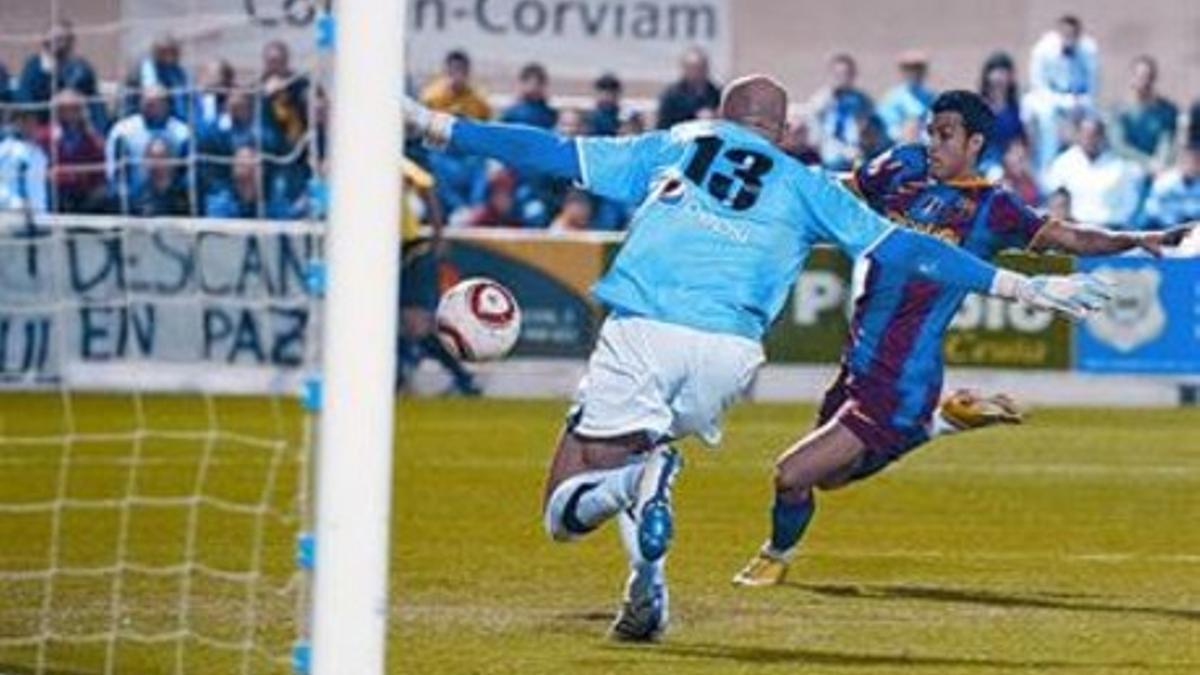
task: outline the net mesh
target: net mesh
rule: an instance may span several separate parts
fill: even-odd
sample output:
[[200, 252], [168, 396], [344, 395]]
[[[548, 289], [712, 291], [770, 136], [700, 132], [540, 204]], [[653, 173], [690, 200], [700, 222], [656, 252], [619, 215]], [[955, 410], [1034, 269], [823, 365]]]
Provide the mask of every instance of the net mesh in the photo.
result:
[[[51, 27], [72, 21], [79, 55], [96, 63], [95, 90], [79, 91], [82, 100], [30, 101], [14, 92], [0, 105], [12, 136], [43, 149], [44, 172], [28, 158], [1, 182], [14, 188], [0, 196], [0, 626], [0, 673], [290, 673], [295, 641], [306, 633], [307, 578], [296, 562], [297, 538], [309, 521], [309, 463], [316, 422], [297, 394], [317, 366], [320, 300], [312, 282], [322, 246], [323, 58], [312, 47], [311, 19], [296, 8], [317, 10], [317, 3], [286, 3], [291, 15], [265, 16], [265, 3], [122, 0], [115, 14], [82, 22], [88, 3], [18, 1], [17, 18], [0, 28], [0, 54], [37, 55]], [[167, 152], [121, 132], [154, 89], [143, 55], [174, 40], [187, 82], [162, 84], [182, 141], [158, 132]], [[101, 155], [76, 156], [66, 142], [78, 102], [86, 130], [102, 142]], [[294, 50], [291, 68], [266, 76], [258, 59], [266, 44], [280, 38]], [[241, 49], [228, 57], [232, 82], [208, 64], [231, 42]], [[73, 75], [51, 67], [49, 89], [80, 88]], [[177, 198], [145, 197], [159, 177]], [[230, 146], [221, 143], [244, 127], [245, 135]], [[88, 45], [118, 52], [87, 53]]]

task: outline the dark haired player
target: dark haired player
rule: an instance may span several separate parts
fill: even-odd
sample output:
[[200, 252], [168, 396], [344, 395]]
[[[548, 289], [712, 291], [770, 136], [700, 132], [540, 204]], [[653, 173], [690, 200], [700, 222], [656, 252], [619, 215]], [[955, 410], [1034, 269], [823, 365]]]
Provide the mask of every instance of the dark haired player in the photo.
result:
[[[957, 392], [938, 409], [943, 377], [942, 341], [949, 324], [968, 292], [894, 268], [886, 268], [862, 258], [854, 268], [855, 308], [839, 374], [823, 400], [815, 429], [787, 450], [777, 461], [771, 537], [733, 580], [736, 585], [763, 586], [779, 584], [814, 512], [814, 488], [835, 489], [871, 476], [936, 435], [999, 422], [1020, 421], [1020, 412], [1007, 396], [981, 398], [969, 392]], [[992, 130], [994, 115], [982, 97], [962, 90], [942, 93], [933, 103], [928, 145], [900, 145], [854, 171], [845, 182], [874, 210], [898, 223], [958, 245], [986, 261], [1005, 249], [1055, 250], [1083, 255], [1112, 254], [1140, 247], [1155, 255], [1185, 239], [1190, 226], [1159, 233], [1113, 231], [1045, 217], [1021, 202], [1016, 195], [980, 177], [975, 167]]]

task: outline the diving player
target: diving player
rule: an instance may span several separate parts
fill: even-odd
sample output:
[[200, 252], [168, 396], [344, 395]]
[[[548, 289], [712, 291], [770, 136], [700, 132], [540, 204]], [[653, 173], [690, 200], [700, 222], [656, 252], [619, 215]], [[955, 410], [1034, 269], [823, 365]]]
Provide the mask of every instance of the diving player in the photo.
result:
[[[958, 391], [937, 411], [943, 376], [942, 343], [947, 327], [969, 291], [919, 277], [903, 269], [881, 265], [867, 257], [855, 265], [855, 306], [840, 372], [823, 399], [815, 429], [783, 453], [776, 464], [770, 538], [733, 580], [737, 586], [767, 586], [783, 582], [791, 559], [814, 513], [814, 488], [835, 489], [871, 476], [936, 435], [997, 421], [1019, 421], [1019, 413], [1011, 399], [1001, 396], [983, 399]], [[1191, 228], [1185, 227], [1165, 232], [1122, 232], [1061, 221], [1040, 215], [1007, 190], [981, 178], [975, 168], [991, 131], [994, 115], [980, 96], [964, 90], [941, 93], [933, 103], [928, 145], [904, 145], [891, 150], [853, 172], [846, 183], [874, 210], [898, 223], [955, 244], [986, 261], [1005, 249], [1056, 250], [1083, 255], [1112, 254], [1139, 247], [1159, 256], [1164, 247], [1179, 245]]]
[[692, 434], [713, 445], [719, 441], [722, 414], [744, 391], [763, 360], [761, 338], [783, 304], [812, 244], [831, 240], [853, 258], [865, 257], [883, 268], [915, 273], [944, 283], [1080, 315], [1102, 306], [1108, 295], [1103, 283], [1085, 275], [1029, 278], [995, 268], [934, 238], [897, 228], [864, 206], [836, 181], [791, 159], [775, 146], [783, 130], [788, 98], [782, 87], [769, 77], [751, 76], [731, 82], [723, 94], [718, 120], [683, 123], [668, 130], [621, 138], [600, 137], [564, 138], [535, 128], [476, 122], [434, 112], [406, 100], [405, 115], [428, 141], [454, 151], [492, 156], [520, 170], [570, 179], [598, 195], [636, 207], [629, 236], [593, 293], [610, 309], [549, 468], [542, 512], [547, 533], [556, 541], [575, 540], [616, 515], [631, 569], [623, 607], [611, 630], [617, 639], [653, 640], [661, 633], [668, 619], [664, 558], [674, 531], [669, 491], [682, 459], [669, 443]]

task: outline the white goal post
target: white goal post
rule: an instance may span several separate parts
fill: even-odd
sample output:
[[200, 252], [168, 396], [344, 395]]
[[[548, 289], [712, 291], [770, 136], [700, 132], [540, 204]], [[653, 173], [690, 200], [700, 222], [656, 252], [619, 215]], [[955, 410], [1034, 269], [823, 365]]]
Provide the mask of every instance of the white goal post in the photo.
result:
[[402, 0], [338, 0], [336, 7], [331, 198], [328, 246], [329, 280], [324, 328], [324, 390], [316, 478], [317, 496], [312, 668], [315, 675], [381, 675], [385, 669], [393, 434], [393, 386], [397, 308], [400, 187], [399, 159], [403, 148], [398, 92], [402, 82]]

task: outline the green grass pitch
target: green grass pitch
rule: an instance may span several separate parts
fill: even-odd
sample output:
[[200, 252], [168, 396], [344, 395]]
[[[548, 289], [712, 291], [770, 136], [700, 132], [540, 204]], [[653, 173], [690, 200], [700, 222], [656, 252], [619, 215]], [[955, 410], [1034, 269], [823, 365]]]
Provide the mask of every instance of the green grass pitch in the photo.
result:
[[[1026, 427], [997, 429], [936, 441], [873, 480], [821, 498], [812, 530], [786, 587], [750, 591], [731, 588], [729, 578], [764, 538], [773, 454], [808, 427], [813, 410], [808, 406], [746, 405], [734, 412], [720, 453], [686, 444], [687, 465], [677, 487], [678, 537], [668, 564], [675, 620], [661, 645], [618, 646], [603, 639], [625, 576], [622, 555], [611, 525], [574, 545], [551, 544], [542, 534], [539, 509], [543, 472], [563, 411], [562, 402], [410, 401], [399, 407], [389, 671], [396, 673], [1041, 673], [1200, 673], [1200, 410], [1037, 410]], [[63, 446], [17, 441], [62, 432], [63, 410], [57, 397], [5, 395], [0, 407], [0, 673], [31, 673], [37, 649], [4, 642], [44, 627], [65, 638], [119, 627], [111, 656], [104, 641], [54, 641], [44, 652], [53, 673], [103, 673], [109, 657], [115, 673], [171, 673], [180, 660], [188, 673], [241, 673], [241, 654], [213, 644], [247, 639], [273, 656], [283, 656], [296, 629], [291, 560], [301, 416], [291, 405], [239, 399], [147, 398], [139, 409], [127, 398], [73, 396], [72, 417], [77, 438], [63, 484]], [[69, 498], [86, 501], [135, 494], [147, 497], [122, 522], [121, 509], [65, 509], [56, 556], [62, 568], [109, 568], [122, 559], [136, 564], [119, 574], [56, 578], [53, 600], [44, 606], [44, 578], [13, 573], [45, 566], [52, 547], [48, 514], [4, 507], [52, 498], [64, 483]], [[202, 572], [157, 575], [148, 572], [191, 559], [218, 571], [256, 568], [246, 543], [254, 541], [253, 513], [229, 512], [220, 505], [265, 504], [257, 582], [248, 585]], [[194, 492], [199, 483], [212, 504], [198, 506], [189, 556], [187, 509], [170, 499]], [[130, 635], [171, 631], [183, 621], [197, 637], [146, 643]], [[286, 666], [252, 650], [250, 672], [287, 672]], [[129, 436], [138, 417], [149, 434]], [[131, 481], [132, 452], [143, 458]]]

